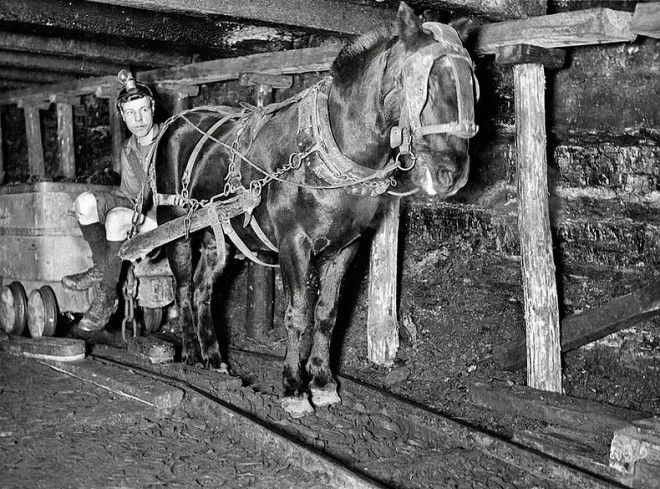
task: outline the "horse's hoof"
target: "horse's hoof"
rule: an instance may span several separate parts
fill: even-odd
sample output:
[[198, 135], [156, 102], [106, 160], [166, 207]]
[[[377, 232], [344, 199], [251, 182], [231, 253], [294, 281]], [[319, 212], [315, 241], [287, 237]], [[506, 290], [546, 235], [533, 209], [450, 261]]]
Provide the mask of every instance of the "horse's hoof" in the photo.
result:
[[314, 406], [318, 407], [322, 407], [338, 403], [341, 403], [341, 397], [337, 394], [336, 385], [331, 384], [327, 384], [324, 388], [312, 387], [310, 390], [312, 397], [312, 402]]
[[299, 397], [286, 397], [282, 398], [281, 403], [282, 408], [293, 418], [300, 418], [309, 414], [313, 414], [314, 410], [308, 399], [307, 395], [305, 393]]

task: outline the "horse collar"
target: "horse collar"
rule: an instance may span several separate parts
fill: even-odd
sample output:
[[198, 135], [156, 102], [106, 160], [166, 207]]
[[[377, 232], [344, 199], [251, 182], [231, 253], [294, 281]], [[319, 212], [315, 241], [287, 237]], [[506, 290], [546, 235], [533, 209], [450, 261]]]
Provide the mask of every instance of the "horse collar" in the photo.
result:
[[319, 178], [332, 187], [341, 188], [348, 192], [366, 196], [374, 196], [384, 193], [391, 183], [390, 176], [397, 166], [389, 165], [381, 169], [374, 169], [363, 166], [344, 155], [339, 148], [334, 138], [331, 127], [328, 109], [328, 94], [332, 78], [328, 77], [310, 88], [306, 96], [302, 98], [299, 108], [299, 125], [298, 129], [299, 149], [307, 167]]

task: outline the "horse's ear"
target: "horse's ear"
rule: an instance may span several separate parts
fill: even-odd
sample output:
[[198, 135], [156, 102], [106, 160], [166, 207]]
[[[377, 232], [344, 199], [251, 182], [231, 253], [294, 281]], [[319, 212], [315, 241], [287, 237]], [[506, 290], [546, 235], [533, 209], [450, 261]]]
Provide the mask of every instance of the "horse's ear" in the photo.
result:
[[455, 29], [464, 45], [468, 44], [472, 36], [477, 28], [479, 27], [477, 22], [470, 18], [464, 17], [456, 19], [449, 22], [449, 26]]
[[422, 28], [421, 20], [416, 16], [414, 12], [405, 2], [401, 2], [398, 11], [396, 25], [398, 35], [404, 42], [404, 43], [409, 45], [416, 41], [420, 35]]

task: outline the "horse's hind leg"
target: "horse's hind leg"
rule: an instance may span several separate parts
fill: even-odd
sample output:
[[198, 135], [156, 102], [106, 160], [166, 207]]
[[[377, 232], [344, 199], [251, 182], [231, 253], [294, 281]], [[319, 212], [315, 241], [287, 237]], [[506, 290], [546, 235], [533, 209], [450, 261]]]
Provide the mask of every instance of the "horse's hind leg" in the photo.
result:
[[182, 360], [190, 366], [202, 361], [202, 355], [195, 333], [192, 305], [192, 250], [189, 240], [180, 238], [167, 244], [167, 254], [170, 266], [174, 276], [176, 285], [175, 298], [179, 313], [178, 317], [172, 320], [180, 323], [174, 327], [182, 331]]
[[310, 379], [309, 386], [314, 406], [319, 407], [342, 402], [337, 392], [337, 386], [330, 368], [330, 345], [337, 316], [339, 293], [343, 277], [357, 250], [357, 243], [343, 249], [332, 259], [318, 264], [319, 280], [319, 294], [316, 304], [314, 316], [313, 344], [306, 366]]
[[226, 253], [224, 249], [224, 240], [219, 244], [222, 257], [218, 258], [218, 246], [214, 237], [211, 233], [207, 232], [203, 236], [201, 242], [200, 258], [196, 269], [193, 281], [195, 285], [193, 309], [195, 314], [196, 334], [204, 364], [209, 369], [226, 372], [228, 367], [222, 360], [215, 328], [212, 317], [212, 307], [213, 287], [216, 280], [222, 272], [226, 263]]
[[292, 236], [287, 241], [280, 244], [280, 263], [286, 304], [284, 322], [287, 334], [287, 346], [283, 369], [283, 382], [284, 390], [281, 402], [283, 408], [293, 417], [300, 417], [314, 412], [308, 399], [301, 370], [301, 345], [303, 333], [309, 326], [308, 290], [307, 283], [310, 277], [310, 246], [305, 243], [304, 239], [296, 240]]

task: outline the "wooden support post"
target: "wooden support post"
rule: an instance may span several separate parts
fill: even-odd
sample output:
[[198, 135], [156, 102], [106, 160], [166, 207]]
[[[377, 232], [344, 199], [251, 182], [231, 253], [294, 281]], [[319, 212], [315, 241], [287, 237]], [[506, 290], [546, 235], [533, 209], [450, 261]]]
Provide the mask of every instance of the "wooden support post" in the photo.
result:
[[112, 157], [112, 170], [118, 173], [121, 173], [121, 153], [125, 138], [124, 136], [123, 121], [121, 115], [118, 110], [114, 99], [109, 99], [109, 121], [111, 133]]
[[[274, 294], [274, 272], [272, 268], [259, 265], [249, 261], [247, 265], [246, 328], [246, 335], [251, 338], [263, 337], [273, 326]], [[273, 101], [273, 87], [283, 88], [291, 86], [292, 80], [290, 76], [277, 76], [254, 73], [247, 73], [239, 76], [239, 83], [244, 86], [256, 86], [256, 105], [260, 107], [267, 105]], [[268, 262], [270, 254], [256, 253], [262, 261]]]
[[74, 141], [73, 105], [66, 103], [58, 102], [56, 106], [57, 110], [57, 123], [60, 173], [65, 177], [71, 179], [75, 179], [76, 175]]
[[371, 247], [369, 275], [367, 324], [367, 335], [368, 357], [371, 362], [380, 365], [392, 365], [396, 356], [399, 346], [399, 331], [397, 319], [397, 294], [398, 242], [400, 198], [393, 198], [385, 202], [384, 214], [373, 240]]
[[171, 106], [171, 115], [177, 114], [185, 110], [189, 109], [191, 104], [190, 99], [191, 96], [197, 96], [199, 92], [199, 87], [196, 85], [174, 85], [169, 84], [165, 85], [158, 85], [158, 92], [162, 94], [167, 93]]
[[[562, 392], [560, 335], [557, 292], [548, 202], [545, 114], [545, 80], [543, 60], [555, 59], [544, 50], [527, 46], [506, 47], [496, 55], [496, 62], [514, 65], [515, 112], [516, 124], [518, 192], [518, 223], [520, 242], [527, 344], [527, 382], [530, 387], [553, 392]], [[534, 52], [538, 53], [538, 61], [534, 62]]]
[[45, 166], [41, 128], [40, 109], [49, 107], [41, 103], [35, 103], [23, 101], [18, 105], [24, 109], [28, 152], [29, 173], [31, 177], [41, 178], [45, 177]]
[[0, 185], [4, 183], [5, 172], [4, 155], [4, 141], [2, 131], [2, 109], [0, 106]]

